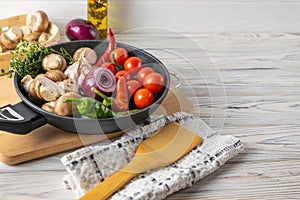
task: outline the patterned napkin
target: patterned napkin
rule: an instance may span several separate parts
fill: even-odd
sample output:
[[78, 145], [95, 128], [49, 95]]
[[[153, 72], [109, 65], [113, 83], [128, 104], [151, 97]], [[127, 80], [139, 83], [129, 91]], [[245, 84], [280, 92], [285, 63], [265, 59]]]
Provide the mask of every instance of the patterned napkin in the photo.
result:
[[145, 199], [151, 199], [156, 200], [163, 199], [175, 192], [188, 187], [216, 170], [228, 160], [243, 150], [243, 143], [238, 139], [229, 135], [224, 136], [220, 135], [215, 132], [199, 118], [183, 112], [179, 112], [174, 114], [165, 116], [152, 116], [149, 120], [129, 131], [118, 139], [111, 143], [106, 145], [90, 146], [82, 148], [61, 158], [62, 162], [69, 174], [64, 178], [64, 182], [68, 188], [72, 189], [76, 194], [79, 197], [100, 183], [116, 171], [120, 169], [128, 163], [133, 157], [136, 149], [142, 140], [150, 136], [170, 122], [175, 121], [198, 134], [203, 138], [203, 143], [199, 145], [193, 150], [185, 156], [173, 164], [166, 167], [146, 172], [139, 175], [128, 183], [120, 190], [113, 195], [110, 199], [114, 200]]

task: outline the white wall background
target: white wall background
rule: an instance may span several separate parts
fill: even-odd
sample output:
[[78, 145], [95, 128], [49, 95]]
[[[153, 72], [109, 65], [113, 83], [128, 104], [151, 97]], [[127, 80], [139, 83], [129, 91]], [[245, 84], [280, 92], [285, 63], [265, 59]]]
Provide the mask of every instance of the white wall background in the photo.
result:
[[[289, 32], [300, 33], [300, 0], [215, 0], [119, 0], [109, 0], [109, 25], [117, 32], [134, 28], [153, 27], [161, 27], [174, 30], [185, 33], [202, 32]], [[42, 9], [46, 11], [52, 20], [62, 28], [70, 20], [77, 17], [86, 18], [86, 0], [0, 0], [0, 18], [4, 18], [23, 13], [33, 12], [38, 9]]]

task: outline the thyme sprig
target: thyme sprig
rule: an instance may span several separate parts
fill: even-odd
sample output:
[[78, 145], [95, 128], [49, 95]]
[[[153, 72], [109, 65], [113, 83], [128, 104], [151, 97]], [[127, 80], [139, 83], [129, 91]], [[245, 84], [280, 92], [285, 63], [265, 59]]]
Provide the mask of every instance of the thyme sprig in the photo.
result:
[[61, 55], [65, 58], [68, 64], [72, 64], [74, 61], [72, 57], [65, 48], [61, 48], [58, 50], [49, 47], [45, 47], [44, 45], [37, 43], [30, 43], [26, 41], [24, 41], [19, 45], [17, 46], [15, 50], [11, 51], [12, 57], [11, 61], [10, 62], [10, 72], [16, 72], [19, 76], [23, 77], [27, 75], [31, 75], [34, 79], [37, 75], [45, 72], [43, 69], [42, 65], [42, 61], [45, 56], [50, 54], [53, 53]]

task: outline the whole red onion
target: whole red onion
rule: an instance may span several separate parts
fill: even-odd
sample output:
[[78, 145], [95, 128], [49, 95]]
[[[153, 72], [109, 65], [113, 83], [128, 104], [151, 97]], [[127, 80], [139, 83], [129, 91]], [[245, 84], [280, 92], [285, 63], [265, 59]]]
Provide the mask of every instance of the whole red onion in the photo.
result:
[[66, 24], [65, 29], [67, 37], [71, 40], [98, 40], [99, 38], [99, 34], [97, 30], [94, 25], [90, 22], [84, 19], [78, 18], [77, 18], [70, 21]]
[[116, 85], [116, 79], [114, 75], [109, 69], [102, 67], [98, 67], [91, 69], [84, 79], [82, 85], [82, 89], [86, 96], [98, 99], [101, 98], [93, 92], [92, 89], [93, 87], [102, 93], [107, 96], [111, 96], [115, 89]]

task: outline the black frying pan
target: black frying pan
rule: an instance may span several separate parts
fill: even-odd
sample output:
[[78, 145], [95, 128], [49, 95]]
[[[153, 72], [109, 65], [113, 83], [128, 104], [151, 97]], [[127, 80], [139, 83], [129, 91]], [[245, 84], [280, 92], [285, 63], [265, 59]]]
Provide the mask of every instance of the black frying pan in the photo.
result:
[[[121, 47], [127, 50], [130, 56], [136, 56], [142, 59], [143, 64], [151, 67], [156, 71], [163, 75], [165, 80], [165, 87], [160, 93], [155, 95], [155, 102], [150, 106], [135, 113], [129, 115], [125, 115], [121, 117], [100, 119], [92, 119], [60, 116], [46, 111], [40, 108], [41, 105], [37, 105], [30, 100], [27, 93], [20, 84], [22, 78], [16, 74], [14, 77], [14, 82], [15, 90], [23, 102], [13, 105], [8, 105], [0, 108], [0, 130], [6, 131], [19, 134], [25, 134], [47, 123], [64, 130], [71, 132], [83, 134], [98, 134], [109, 133], [130, 128], [146, 119], [161, 103], [166, 96], [169, 88], [170, 82], [169, 74], [165, 66], [157, 58], [143, 50], [124, 44], [118, 43], [116, 47]], [[98, 56], [102, 55], [108, 45], [107, 41], [71, 41], [73, 42], [62, 43], [51, 47], [57, 50], [63, 46], [71, 55], [80, 47], [88, 47], [92, 48], [97, 52]]]

